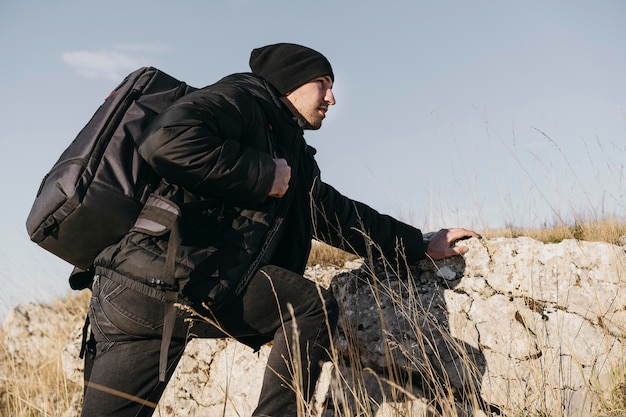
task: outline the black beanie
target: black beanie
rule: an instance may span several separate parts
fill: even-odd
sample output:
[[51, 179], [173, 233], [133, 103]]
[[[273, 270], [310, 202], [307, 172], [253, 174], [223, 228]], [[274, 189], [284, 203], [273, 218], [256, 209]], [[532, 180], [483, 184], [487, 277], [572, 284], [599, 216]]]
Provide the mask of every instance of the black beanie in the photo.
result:
[[334, 76], [331, 65], [323, 55], [312, 49], [299, 45], [287, 43], [279, 43], [254, 49], [251, 53], [249, 64], [252, 72], [260, 76], [277, 88], [281, 95], [293, 90], [317, 77], [328, 75], [334, 82]]

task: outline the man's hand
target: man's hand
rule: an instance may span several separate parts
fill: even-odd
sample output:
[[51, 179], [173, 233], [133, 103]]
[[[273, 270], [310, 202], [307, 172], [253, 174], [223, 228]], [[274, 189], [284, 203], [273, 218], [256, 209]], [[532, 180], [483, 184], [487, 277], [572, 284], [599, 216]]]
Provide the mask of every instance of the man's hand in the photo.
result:
[[274, 181], [269, 196], [279, 198], [285, 195], [289, 186], [289, 182], [291, 177], [291, 167], [288, 165], [286, 160], [282, 158], [272, 159], [276, 165]]
[[481, 236], [474, 232], [463, 228], [453, 228], [451, 229], [442, 229], [437, 232], [430, 238], [427, 250], [427, 255], [434, 260], [438, 260], [453, 256], [466, 254], [469, 248], [465, 246], [452, 247], [456, 241], [473, 237], [477, 238], [481, 238]]

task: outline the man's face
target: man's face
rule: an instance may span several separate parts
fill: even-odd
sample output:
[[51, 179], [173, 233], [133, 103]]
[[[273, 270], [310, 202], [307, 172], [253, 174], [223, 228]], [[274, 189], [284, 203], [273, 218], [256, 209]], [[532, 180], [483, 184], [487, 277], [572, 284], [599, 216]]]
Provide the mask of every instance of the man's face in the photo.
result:
[[316, 130], [320, 128], [329, 106], [335, 104], [335, 99], [332, 90], [333, 82], [330, 76], [321, 76], [306, 83], [284, 96], [289, 105], [294, 109], [307, 125], [305, 128]]

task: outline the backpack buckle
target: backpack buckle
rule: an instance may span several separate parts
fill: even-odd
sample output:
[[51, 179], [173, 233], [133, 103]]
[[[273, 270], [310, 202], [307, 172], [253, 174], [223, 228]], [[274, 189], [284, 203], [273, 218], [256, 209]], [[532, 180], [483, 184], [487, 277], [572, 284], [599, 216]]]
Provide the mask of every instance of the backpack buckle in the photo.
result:
[[148, 284], [153, 287], [161, 290], [170, 291], [178, 291], [178, 285], [177, 283], [173, 284], [159, 279], [152, 279]]

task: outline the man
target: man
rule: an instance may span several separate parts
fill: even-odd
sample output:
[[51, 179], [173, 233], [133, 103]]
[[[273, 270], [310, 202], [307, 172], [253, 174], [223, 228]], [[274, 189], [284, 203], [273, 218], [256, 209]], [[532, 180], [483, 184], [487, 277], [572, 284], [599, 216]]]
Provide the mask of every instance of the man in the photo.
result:
[[[86, 367], [86, 390], [82, 416], [151, 416], [192, 332], [195, 337], [233, 337], [255, 349], [273, 340], [259, 402], [253, 416], [297, 416], [296, 391], [301, 392], [306, 402], [310, 400], [338, 318], [338, 306], [332, 294], [303, 277], [312, 237], [366, 257], [376, 247], [383, 251], [374, 255], [396, 258], [396, 249], [401, 246], [408, 262], [414, 262], [428, 255], [435, 259], [464, 253], [468, 248], [451, 246], [455, 240], [479, 235], [464, 229], [441, 230], [425, 243], [421, 231], [345, 197], [321, 180], [313, 149], [304, 140], [303, 129], [319, 129], [330, 106], [334, 105], [332, 66], [321, 53], [299, 45], [282, 43], [254, 49], [249, 60], [252, 73], [233, 74], [208, 87], [185, 96], [163, 112], [146, 130], [139, 152], [164, 179], [148, 209], [158, 207], [159, 213], [181, 213], [178, 223], [142, 218], [121, 241], [104, 250], [97, 259], [89, 317], [96, 343], [93, 364]], [[211, 321], [196, 321], [191, 329], [182, 310], [170, 317], [172, 293]], [[293, 320], [299, 330], [298, 349], [293, 349]], [[302, 378], [291, 377], [297, 368]]]

